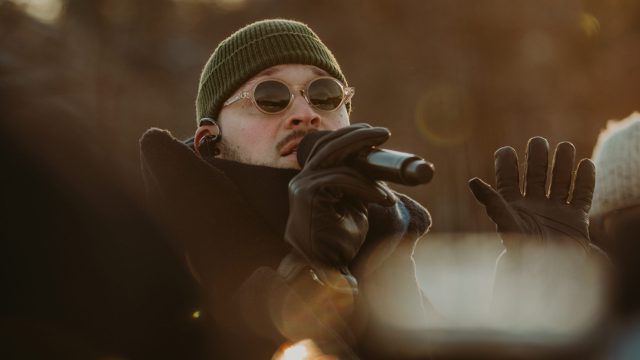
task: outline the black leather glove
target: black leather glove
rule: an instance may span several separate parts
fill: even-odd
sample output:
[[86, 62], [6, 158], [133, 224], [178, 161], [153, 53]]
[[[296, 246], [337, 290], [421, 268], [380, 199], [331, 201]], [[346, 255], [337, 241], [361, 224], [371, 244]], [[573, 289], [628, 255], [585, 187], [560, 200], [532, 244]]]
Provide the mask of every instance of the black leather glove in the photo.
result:
[[528, 241], [538, 241], [542, 243], [566, 240], [588, 251], [590, 247], [588, 228], [588, 212], [590, 208], [595, 182], [595, 167], [589, 159], [580, 160], [575, 178], [573, 191], [571, 193], [572, 176], [575, 154], [575, 147], [570, 142], [562, 142], [557, 146], [554, 157], [553, 170], [549, 194], [546, 193], [546, 187], [548, 163], [548, 141], [538, 136], [529, 140], [526, 156], [525, 193], [521, 193], [519, 183], [518, 160], [515, 150], [509, 146], [501, 148], [495, 152], [495, 167], [497, 191], [478, 178], [470, 180], [469, 185], [476, 199], [485, 206], [488, 215], [496, 224], [507, 251], [517, 250], [525, 236]]
[[[528, 144], [524, 182], [524, 195], [520, 191], [517, 155], [512, 147], [504, 147], [495, 152], [495, 166], [497, 191], [478, 179], [472, 179], [469, 185], [476, 198], [485, 206], [487, 213], [496, 224], [505, 247], [496, 264], [492, 304], [492, 310], [503, 325], [537, 329], [574, 329], [583, 321], [591, 322], [598, 314], [597, 310], [602, 297], [601, 281], [606, 260], [599, 249], [591, 244], [588, 231], [588, 214], [591, 204], [595, 181], [595, 168], [592, 162], [586, 158], [580, 162], [572, 182], [572, 171], [574, 166], [575, 148], [570, 142], [562, 142], [556, 147], [551, 178], [547, 179], [548, 161], [548, 142], [542, 137], [533, 137]], [[548, 194], [545, 188], [548, 179], [550, 184]]]
[[[289, 184], [289, 193], [290, 213], [285, 234], [285, 240], [294, 247], [294, 252], [290, 258], [298, 258], [297, 264], [309, 266], [313, 276], [319, 282], [341, 292], [353, 292], [357, 290], [357, 283], [348, 270], [348, 265], [357, 254], [365, 239], [368, 229], [367, 205], [373, 203], [388, 207], [396, 203], [397, 199], [384, 183], [373, 181], [365, 177], [352, 168], [345, 165], [348, 160], [363, 150], [384, 143], [390, 136], [388, 129], [359, 124], [337, 130], [321, 138], [314, 147], [304, 168]], [[300, 265], [296, 271], [289, 270], [285, 276], [290, 277], [299, 270]]]

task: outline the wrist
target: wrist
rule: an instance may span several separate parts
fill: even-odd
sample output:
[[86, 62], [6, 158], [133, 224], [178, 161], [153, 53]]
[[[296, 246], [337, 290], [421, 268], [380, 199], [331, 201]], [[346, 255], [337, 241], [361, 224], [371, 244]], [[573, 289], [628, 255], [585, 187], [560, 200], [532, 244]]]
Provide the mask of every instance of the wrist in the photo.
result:
[[280, 263], [278, 269], [278, 273], [289, 283], [309, 282], [309, 280], [322, 287], [339, 294], [357, 295], [358, 291], [358, 283], [355, 277], [349, 271], [346, 267], [339, 270], [326, 265], [316, 264], [312, 264], [295, 252], [290, 252]]

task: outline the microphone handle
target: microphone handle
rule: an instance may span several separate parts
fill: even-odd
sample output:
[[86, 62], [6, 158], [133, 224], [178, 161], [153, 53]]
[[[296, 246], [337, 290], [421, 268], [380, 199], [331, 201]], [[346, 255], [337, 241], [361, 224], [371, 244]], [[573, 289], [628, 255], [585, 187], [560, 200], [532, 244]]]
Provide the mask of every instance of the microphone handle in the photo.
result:
[[361, 153], [351, 160], [350, 165], [369, 177], [373, 179], [391, 182], [399, 184], [412, 186], [427, 183], [433, 178], [434, 168], [432, 164], [419, 157], [412, 154], [386, 149], [373, 148], [369, 151]]

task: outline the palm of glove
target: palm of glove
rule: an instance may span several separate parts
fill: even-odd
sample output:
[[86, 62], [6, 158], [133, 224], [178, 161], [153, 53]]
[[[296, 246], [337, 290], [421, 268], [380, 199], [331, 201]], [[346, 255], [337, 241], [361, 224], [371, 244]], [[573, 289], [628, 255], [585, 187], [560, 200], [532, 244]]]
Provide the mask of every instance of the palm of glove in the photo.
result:
[[296, 214], [295, 218], [298, 222], [295, 227], [300, 229], [297, 233], [297, 237], [307, 239], [307, 241], [290, 241], [296, 248], [313, 260], [337, 267], [346, 264], [356, 256], [358, 250], [364, 241], [368, 228], [367, 207], [363, 203], [345, 195], [339, 187], [341, 176], [360, 176], [345, 168], [314, 172], [313, 177], [299, 176], [290, 183], [291, 213]]
[[510, 219], [506, 220], [505, 223], [515, 223], [515, 229], [509, 229], [506, 224], [498, 224], [498, 230], [505, 239], [505, 245], [510, 246], [511, 244], [509, 233], [515, 233], [523, 235], [529, 239], [539, 240], [542, 243], [556, 239], [571, 239], [586, 249], [589, 243], [587, 214], [581, 210], [556, 202], [552, 202], [546, 199], [530, 199], [525, 198], [508, 203], [511, 210]]
[[472, 179], [469, 184], [476, 199], [485, 206], [488, 215], [495, 222], [507, 251], [515, 249], [520, 245], [523, 238], [542, 243], [552, 242], [557, 243], [566, 240], [572, 244], [578, 244], [587, 251], [590, 242], [588, 232], [588, 215], [595, 183], [595, 169], [593, 163], [586, 159], [581, 161], [577, 170], [572, 191], [572, 173], [575, 156], [575, 149], [571, 143], [563, 142], [557, 146], [554, 158], [550, 190], [547, 196], [546, 189], [548, 161], [548, 143], [544, 138], [537, 137], [530, 139], [527, 150], [527, 164], [525, 176], [525, 195], [520, 192], [517, 154], [512, 147], [504, 147], [495, 152], [495, 165], [497, 189], [495, 190], [478, 178]]
[[394, 205], [396, 197], [383, 183], [370, 180], [346, 165], [348, 159], [360, 152], [373, 146], [380, 145], [390, 137], [389, 131], [383, 128], [373, 128], [365, 124], [357, 124], [335, 131], [321, 138], [314, 147], [304, 168], [289, 184], [289, 193], [290, 213], [284, 238], [309, 263], [317, 270], [329, 268], [348, 273], [347, 267], [356, 255], [365, 239], [368, 230], [367, 205], [371, 203], [377, 203], [384, 206]]

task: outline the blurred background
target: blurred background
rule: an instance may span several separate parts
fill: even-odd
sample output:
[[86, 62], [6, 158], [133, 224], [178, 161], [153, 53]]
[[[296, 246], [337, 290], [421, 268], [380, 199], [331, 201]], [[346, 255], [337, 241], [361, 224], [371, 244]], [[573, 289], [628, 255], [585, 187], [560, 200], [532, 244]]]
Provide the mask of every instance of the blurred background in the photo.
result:
[[[564, 139], [576, 144], [578, 158], [589, 157], [598, 134], [608, 119], [621, 119], [640, 107], [640, 0], [561, 0], [403, 1], [327, 0], [321, 1], [267, 0], [0, 0], [0, 123], [3, 170], [2, 193], [3, 280], [9, 293], [0, 331], [13, 334], [19, 329], [44, 346], [9, 341], [14, 349], [35, 351], [47, 346], [53, 332], [77, 347], [77, 353], [140, 358], [184, 353], [186, 347], [198, 353], [198, 318], [189, 281], [168, 245], [158, 241], [157, 227], [146, 213], [138, 152], [138, 139], [149, 126], [168, 129], [178, 138], [192, 137], [196, 127], [194, 103], [200, 71], [217, 43], [245, 24], [264, 18], [281, 17], [307, 22], [335, 54], [351, 86], [357, 87], [351, 121], [388, 127], [394, 135], [385, 147], [418, 154], [435, 164], [437, 174], [429, 185], [414, 188], [398, 187], [428, 208], [434, 220], [431, 232], [456, 243], [451, 233], [492, 232], [493, 226], [466, 186], [474, 175], [493, 182], [493, 151], [504, 145], [514, 146], [523, 159], [525, 142], [534, 135], [545, 136], [553, 146]], [[501, 248], [496, 239], [478, 245], [482, 253], [497, 255]], [[417, 253], [418, 266], [428, 267], [430, 258], [427, 245]], [[483, 261], [473, 272], [490, 274], [493, 261]], [[470, 251], [451, 256], [451, 261], [468, 264]], [[423, 275], [437, 286], [448, 281]]]

